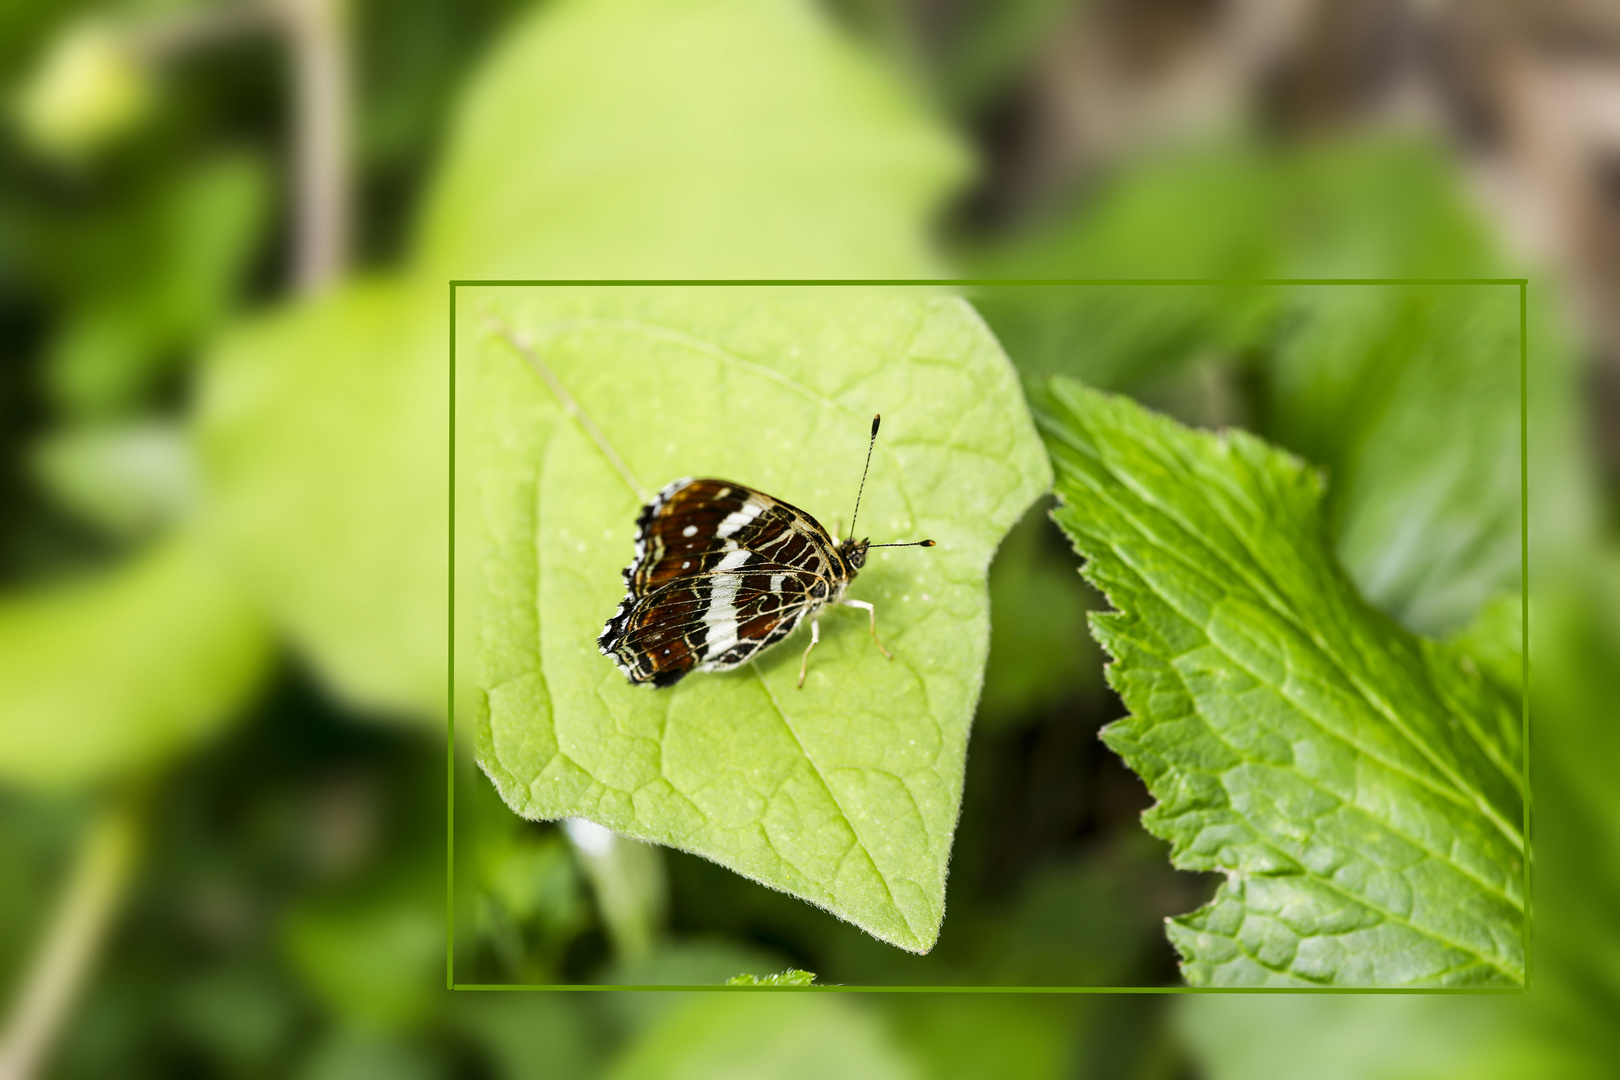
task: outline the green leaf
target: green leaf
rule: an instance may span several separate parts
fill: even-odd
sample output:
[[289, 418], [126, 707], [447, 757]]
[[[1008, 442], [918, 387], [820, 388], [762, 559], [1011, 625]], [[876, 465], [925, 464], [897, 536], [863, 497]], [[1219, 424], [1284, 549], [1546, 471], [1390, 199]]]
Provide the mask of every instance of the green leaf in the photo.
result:
[[1064, 505], [1055, 516], [1087, 561], [1084, 572], [1118, 610], [1093, 617], [1094, 634], [1114, 658], [1107, 675], [1132, 712], [1103, 736], [1146, 781], [1159, 802], [1143, 818], [1148, 830], [1171, 841], [1173, 862], [1182, 869], [1223, 871], [1229, 878], [1208, 906], [1170, 922], [1187, 981], [1200, 985], [1518, 986], [1524, 981], [1523, 806], [1516, 707], [1458, 649], [1415, 638], [1362, 601], [1332, 558], [1321, 510], [1323, 480], [1303, 463], [1240, 431], [1217, 435], [1190, 430], [1129, 402], [1058, 377], [1031, 388]]
[[726, 985], [743, 986], [804, 986], [813, 985], [815, 980], [814, 973], [798, 969], [789, 969], [782, 972], [762, 977], [746, 973], [735, 976], [727, 980]]
[[453, 277], [618, 276], [923, 276], [938, 268], [926, 239], [938, 203], [967, 178], [967, 155], [888, 72], [834, 30], [823, 13], [808, 3], [757, 3], [752, 0], [597, 0], [553, 6], [513, 34], [470, 87], [423, 220], [420, 257]]
[[40, 788], [81, 785], [158, 762], [214, 732], [257, 687], [270, 652], [263, 622], [204, 540], [189, 528], [174, 535], [124, 565], [92, 578], [6, 598], [0, 602], [0, 754], [0, 779]]
[[[688, 850], [829, 910], [884, 940], [919, 953], [931, 947], [942, 919], [945, 872], [958, 810], [968, 729], [982, 679], [988, 635], [987, 566], [998, 540], [1047, 484], [1048, 469], [1006, 358], [964, 301], [863, 291], [779, 294], [717, 289], [594, 291], [463, 289], [458, 320], [458, 572], [470, 575], [458, 589], [458, 634], [476, 634], [457, 654], [468, 657], [477, 758], [511, 808], [529, 818], [584, 817], [624, 834]], [[485, 321], [486, 312], [529, 341], [616, 448], [645, 491], [687, 474], [730, 477], [800, 505], [830, 527], [851, 509], [872, 413], [885, 417], [860, 514], [861, 532], [880, 540], [935, 538], [938, 548], [875, 552], [851, 594], [874, 603], [892, 664], [874, 648], [858, 613], [827, 611], [804, 689], [795, 687], [804, 634], [734, 672], [691, 676], [670, 691], [630, 686], [594, 642], [621, 597], [640, 497], [565, 412], [527, 359]]]

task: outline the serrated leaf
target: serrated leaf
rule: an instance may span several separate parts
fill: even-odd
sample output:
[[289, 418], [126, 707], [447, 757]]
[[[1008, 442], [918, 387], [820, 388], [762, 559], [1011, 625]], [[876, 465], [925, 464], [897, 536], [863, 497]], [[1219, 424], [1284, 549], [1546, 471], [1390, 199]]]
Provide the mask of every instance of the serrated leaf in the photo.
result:
[[0, 611], [0, 778], [29, 786], [54, 788], [81, 785], [150, 765], [202, 739], [231, 717], [257, 686], [269, 658], [269, 638], [261, 618], [207, 544], [193, 529], [182, 530], [122, 565], [91, 578], [5, 598]]
[[806, 986], [814, 984], [816, 974], [800, 969], [789, 969], [782, 972], [764, 976], [758, 976], [746, 973], [735, 976], [726, 981], [726, 985], [739, 986]]
[[[999, 539], [1047, 483], [1047, 466], [1004, 354], [963, 301], [859, 292], [769, 297], [753, 290], [586, 291], [462, 289], [458, 323], [458, 576], [463, 555], [471, 576], [458, 590], [458, 633], [476, 627], [474, 738], [479, 762], [513, 810], [529, 818], [584, 817], [626, 835], [682, 848], [828, 909], [882, 939], [920, 953], [933, 944], [942, 916], [945, 872], [960, 799], [968, 727], [982, 679], [988, 636], [987, 565]], [[646, 491], [682, 475], [717, 475], [755, 486], [806, 509], [830, 527], [851, 509], [872, 413], [887, 416], [866, 486], [859, 531], [876, 539], [934, 538], [936, 549], [875, 552], [850, 594], [874, 602], [892, 664], [873, 647], [858, 616], [829, 611], [802, 691], [795, 686], [803, 633], [735, 672], [691, 676], [667, 692], [630, 686], [594, 642], [621, 598], [640, 498], [560, 406], [529, 361], [486, 321], [491, 314], [528, 341], [605, 433]]]
[[1129, 402], [1058, 377], [1030, 387], [1063, 505], [1055, 516], [1087, 561], [1084, 572], [1117, 610], [1093, 618], [1094, 634], [1114, 658], [1107, 675], [1132, 715], [1104, 730], [1104, 739], [1144, 778], [1159, 802], [1143, 818], [1148, 829], [1171, 842], [1173, 862], [1183, 869], [1223, 871], [1229, 878], [1208, 906], [1170, 922], [1187, 980], [1196, 985], [1518, 986], [1524, 979], [1523, 802], [1515, 706], [1453, 648], [1414, 637], [1362, 601], [1334, 561], [1321, 511], [1323, 479], [1301, 462], [1240, 431], [1214, 435], [1185, 428]]

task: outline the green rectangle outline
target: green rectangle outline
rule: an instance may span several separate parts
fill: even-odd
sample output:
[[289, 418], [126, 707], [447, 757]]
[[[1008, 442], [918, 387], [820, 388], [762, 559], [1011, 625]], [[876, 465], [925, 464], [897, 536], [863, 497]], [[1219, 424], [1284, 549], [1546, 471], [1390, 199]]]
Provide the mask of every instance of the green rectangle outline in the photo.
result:
[[[738, 279], [449, 279], [449, 550], [447, 706], [446, 989], [456, 991], [653, 991], [921, 993], [1070, 994], [1361, 994], [1521, 996], [1530, 990], [1533, 963], [1532, 790], [1530, 779], [1530, 659], [1528, 433], [1528, 278], [1106, 278]], [[1047, 287], [1098, 285], [1517, 285], [1519, 292], [1521, 523], [1521, 699], [1523, 811], [1526, 854], [1523, 870], [1525, 901], [1525, 982], [1521, 988], [1271, 987], [1249, 987], [883, 986], [823, 985], [785, 986], [456, 983], [454, 979], [454, 795], [455, 739], [454, 709], [456, 292], [458, 287], [647, 287], [651, 286], [782, 287]]]

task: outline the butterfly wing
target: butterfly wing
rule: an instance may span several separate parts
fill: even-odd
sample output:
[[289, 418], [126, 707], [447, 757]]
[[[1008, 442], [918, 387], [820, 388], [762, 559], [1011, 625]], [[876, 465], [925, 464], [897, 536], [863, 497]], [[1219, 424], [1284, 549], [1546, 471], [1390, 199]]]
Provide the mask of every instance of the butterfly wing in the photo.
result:
[[736, 550], [749, 550], [754, 562], [772, 562], [834, 578], [841, 568], [833, 540], [813, 517], [798, 508], [749, 487], [725, 480], [688, 478], [672, 482], [644, 507], [637, 521], [636, 557], [624, 574], [631, 596], [646, 595], [679, 576], [709, 572]]
[[633, 683], [651, 682], [658, 687], [672, 685], [689, 672], [727, 670], [739, 665], [792, 632], [805, 614], [822, 604], [832, 588], [825, 578], [782, 564], [759, 563], [678, 578], [633, 601], [610, 621], [598, 645]]
[[612, 657], [631, 681], [669, 685], [691, 670], [723, 670], [738, 665], [791, 631], [805, 612], [826, 601], [849, 578], [831, 538], [810, 514], [742, 484], [709, 478], [673, 481], [644, 507], [637, 521], [636, 556], [624, 573], [628, 592], [598, 640], [600, 651]]

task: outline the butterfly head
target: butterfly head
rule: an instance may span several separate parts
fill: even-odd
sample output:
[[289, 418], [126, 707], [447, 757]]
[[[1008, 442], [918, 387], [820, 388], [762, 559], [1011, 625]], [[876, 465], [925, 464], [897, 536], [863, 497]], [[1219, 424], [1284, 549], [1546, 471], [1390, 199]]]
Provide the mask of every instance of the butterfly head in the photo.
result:
[[853, 577], [864, 565], [870, 543], [868, 539], [863, 539], [858, 541], [851, 537], [840, 542], [838, 548], [839, 554]]
[[932, 539], [910, 542], [880, 544], [872, 545], [869, 540], [864, 538], [858, 541], [851, 537], [840, 542], [838, 552], [848, 569], [849, 576], [853, 577], [864, 566], [870, 547], [906, 547], [910, 546], [925, 547], [936, 546]]

